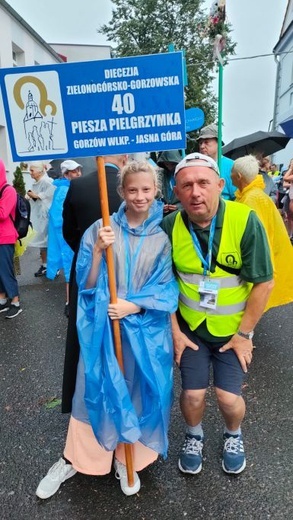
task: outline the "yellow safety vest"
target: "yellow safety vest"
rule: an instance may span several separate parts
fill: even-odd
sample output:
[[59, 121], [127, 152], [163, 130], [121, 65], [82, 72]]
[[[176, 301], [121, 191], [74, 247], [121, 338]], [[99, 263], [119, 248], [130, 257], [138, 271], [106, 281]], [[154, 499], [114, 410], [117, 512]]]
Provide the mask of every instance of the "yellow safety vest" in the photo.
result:
[[[200, 298], [198, 290], [200, 282], [203, 278], [203, 268], [200, 260], [195, 251], [191, 235], [185, 225], [180, 212], [176, 216], [172, 233], [173, 260], [176, 268], [180, 292], [179, 301], [179, 308], [182, 316], [189, 326], [191, 330], [195, 330], [205, 319], [208, 331], [214, 336], [223, 337], [235, 334], [238, 329], [246, 304], [249, 295], [253, 284], [240, 280], [239, 275], [231, 274], [217, 265], [214, 273], [210, 273], [210, 278], [220, 283], [216, 309], [209, 309], [199, 306]], [[229, 201], [225, 201], [225, 210], [221, 238], [217, 258], [218, 263], [229, 268], [240, 269], [242, 265], [241, 251], [240, 244], [251, 209], [245, 206]]]

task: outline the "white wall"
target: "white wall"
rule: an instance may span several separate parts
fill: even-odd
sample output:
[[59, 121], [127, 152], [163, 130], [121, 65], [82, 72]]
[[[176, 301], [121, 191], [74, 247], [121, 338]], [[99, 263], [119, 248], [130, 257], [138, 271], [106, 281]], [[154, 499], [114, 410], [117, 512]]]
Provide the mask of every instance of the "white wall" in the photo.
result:
[[[22, 24], [9, 10], [0, 5], [0, 68], [10, 68], [16, 66], [23, 66], [49, 64], [58, 63], [62, 61], [55, 53], [59, 53], [66, 56], [68, 62], [88, 61], [111, 58], [111, 47], [106, 45], [102, 46], [88, 45], [75, 45], [55, 44], [51, 46], [52, 53], [45, 42], [37, 35], [32, 34], [33, 29]], [[11, 153], [6, 125], [1, 93], [0, 91], [0, 156], [4, 162], [8, 171], [8, 179], [10, 183], [13, 179], [13, 173], [18, 163], [13, 163]], [[27, 188], [28, 189], [31, 183], [29, 173], [25, 177]]]
[[111, 47], [109, 46], [84, 45], [64, 44], [56, 44], [54, 43], [50, 46], [57, 52], [66, 57], [68, 62], [78, 62], [100, 60], [107, 59], [111, 59]]
[[[13, 17], [11, 13], [0, 5], [0, 64], [1, 68], [10, 68], [16, 66], [24, 66], [35, 65], [36, 63], [43, 64], [48, 64], [59, 63], [59, 58], [54, 56], [54, 52], [51, 53], [42, 42], [37, 40], [32, 34]], [[0, 155], [6, 166], [8, 173], [8, 179], [10, 183], [13, 178], [13, 173], [18, 163], [14, 163], [12, 159], [5, 118], [1, 93], [0, 94]], [[13, 50], [15, 54], [13, 60]]]
[[[285, 32], [283, 34], [275, 50], [279, 63], [277, 68], [276, 91], [274, 117], [274, 128], [281, 131], [282, 130], [279, 124], [287, 118], [293, 118], [293, 27], [287, 23]], [[291, 158], [293, 158], [293, 139], [291, 139], [284, 150], [281, 151], [274, 155], [273, 160], [278, 164], [282, 163], [286, 166], [288, 165]], [[292, 3], [290, 14], [293, 18]], [[290, 18], [289, 14], [287, 14], [288, 18]]]

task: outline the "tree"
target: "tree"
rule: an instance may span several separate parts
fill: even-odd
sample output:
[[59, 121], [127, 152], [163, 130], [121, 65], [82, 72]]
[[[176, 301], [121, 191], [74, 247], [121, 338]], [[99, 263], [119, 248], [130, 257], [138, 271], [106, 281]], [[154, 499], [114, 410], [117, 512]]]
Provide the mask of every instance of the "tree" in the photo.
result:
[[14, 175], [13, 185], [16, 190], [19, 194], [24, 196], [26, 193], [25, 183], [24, 180], [22, 170], [20, 166], [17, 166], [17, 167], [13, 175]]
[[[197, 106], [204, 111], [207, 124], [215, 120], [216, 112], [216, 98], [212, 89], [212, 82], [215, 70], [215, 63], [213, 56], [214, 27], [208, 25], [209, 17], [203, 10], [203, 0], [111, 0], [115, 7], [112, 12], [112, 18], [108, 25], [101, 26], [97, 31], [107, 36], [108, 40], [117, 44], [114, 53], [116, 57], [120, 57], [158, 53], [168, 51], [168, 45], [173, 43], [176, 50], [185, 50], [188, 78], [188, 85], [185, 89], [186, 101], [186, 108]], [[225, 55], [233, 54], [235, 46], [229, 36], [231, 30], [229, 24], [222, 24], [220, 28], [225, 30], [226, 38]]]

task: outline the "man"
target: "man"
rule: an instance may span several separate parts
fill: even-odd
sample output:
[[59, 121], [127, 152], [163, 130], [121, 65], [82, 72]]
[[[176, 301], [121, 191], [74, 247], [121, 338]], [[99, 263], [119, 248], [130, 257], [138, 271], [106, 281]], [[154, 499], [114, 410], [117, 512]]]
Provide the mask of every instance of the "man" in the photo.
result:
[[274, 163], [272, 163], [271, 166], [270, 171], [268, 171], [268, 175], [272, 177], [279, 177], [280, 175], [280, 171], [278, 169], [276, 164]]
[[180, 291], [178, 316], [173, 316], [173, 336], [176, 361], [180, 367], [182, 380], [181, 408], [186, 424], [186, 435], [179, 459], [179, 469], [185, 473], [197, 474], [202, 470], [203, 429], [201, 424], [205, 407], [205, 397], [209, 382], [209, 367], [213, 364], [215, 393], [225, 424], [222, 468], [226, 473], [239, 474], [245, 467], [246, 463], [241, 430], [241, 424], [245, 414], [245, 404], [241, 394], [243, 380], [252, 359], [252, 344], [253, 330], [263, 313], [273, 285], [273, 275], [268, 245], [264, 229], [254, 212], [247, 207], [221, 198], [224, 180], [220, 178], [217, 163], [208, 156], [197, 153], [186, 156], [175, 168], [176, 185], [174, 190], [184, 209], [166, 217], [162, 225], [172, 242], [173, 256]]
[[69, 159], [64, 161], [60, 164], [60, 168], [62, 177], [54, 179], [53, 184], [56, 188], [51, 206], [49, 212], [48, 242], [47, 259], [47, 268], [46, 277], [52, 280], [58, 275], [60, 269], [63, 269], [66, 285], [66, 300], [64, 312], [65, 316], [69, 317], [69, 282], [71, 266], [74, 254], [71, 248], [64, 239], [62, 231], [63, 219], [62, 220], [63, 205], [70, 185], [70, 181], [81, 176], [81, 165], [75, 161]]
[[47, 267], [47, 248], [48, 232], [49, 210], [52, 203], [55, 187], [52, 183], [52, 179], [49, 178], [46, 172], [47, 170], [46, 165], [42, 162], [32, 162], [30, 165], [30, 174], [34, 182], [32, 186], [32, 190], [29, 190], [26, 195], [30, 202], [31, 208], [31, 219], [34, 230], [36, 231], [36, 235], [33, 240], [29, 243], [29, 247], [36, 247], [40, 249], [41, 264], [39, 269], [35, 274], [34, 272], [35, 277], [41, 277], [46, 275]]
[[169, 214], [178, 209], [179, 202], [173, 190], [175, 182], [174, 179], [174, 173], [176, 165], [181, 161], [182, 157], [178, 150], [171, 150], [167, 151], [163, 151], [159, 157], [157, 164], [160, 168], [159, 173], [162, 195], [162, 199], [165, 203], [164, 208], [164, 216]]
[[270, 170], [271, 166], [269, 157], [264, 157], [263, 153], [259, 153], [255, 155], [257, 160], [258, 160], [259, 166], [259, 175], [261, 175], [263, 179], [265, 185], [264, 187], [264, 191], [272, 200], [275, 204], [277, 203], [277, 199], [278, 193], [277, 186], [269, 175], [268, 172]]
[[291, 269], [293, 262], [293, 250], [285, 225], [279, 212], [272, 200], [264, 191], [264, 182], [262, 176], [258, 175], [259, 166], [256, 157], [249, 155], [237, 159], [234, 163], [231, 176], [233, 184], [238, 188], [235, 195], [238, 202], [245, 204], [254, 210], [265, 228], [267, 234], [274, 271], [274, 287], [267, 304], [266, 310], [272, 307], [286, 304], [293, 301], [293, 279]]
[[[216, 162], [218, 162], [218, 129], [216, 124], [211, 124], [201, 129], [198, 139], [199, 148], [199, 152], [208, 156], [212, 158]], [[229, 158], [222, 156], [220, 162], [220, 176], [224, 179], [225, 183], [222, 192], [222, 197], [227, 200], [235, 200], [235, 188], [231, 181], [231, 172], [233, 164], [233, 161]]]
[[[77, 286], [75, 276], [75, 266], [81, 238], [83, 234], [89, 226], [101, 217], [101, 212], [97, 172], [94, 171], [77, 179], [72, 180], [63, 206], [63, 234], [64, 238], [75, 254], [73, 259], [70, 280], [69, 317], [67, 334], [63, 382], [62, 407], [62, 413], [71, 413], [72, 398], [75, 390], [76, 375], [77, 365], [79, 357], [79, 344], [76, 326], [77, 302]], [[109, 209], [111, 214], [118, 209], [121, 200], [117, 192], [117, 175], [119, 171], [126, 163], [128, 159], [128, 155], [104, 156], [108, 191]]]

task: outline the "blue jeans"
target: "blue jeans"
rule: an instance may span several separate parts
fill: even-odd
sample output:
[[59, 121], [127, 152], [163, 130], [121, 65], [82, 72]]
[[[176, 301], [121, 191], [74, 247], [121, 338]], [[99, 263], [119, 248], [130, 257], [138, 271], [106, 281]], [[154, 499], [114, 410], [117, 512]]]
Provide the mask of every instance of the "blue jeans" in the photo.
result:
[[0, 293], [6, 293], [7, 297], [11, 299], [19, 295], [18, 284], [14, 272], [13, 260], [14, 256], [14, 244], [0, 244]]

